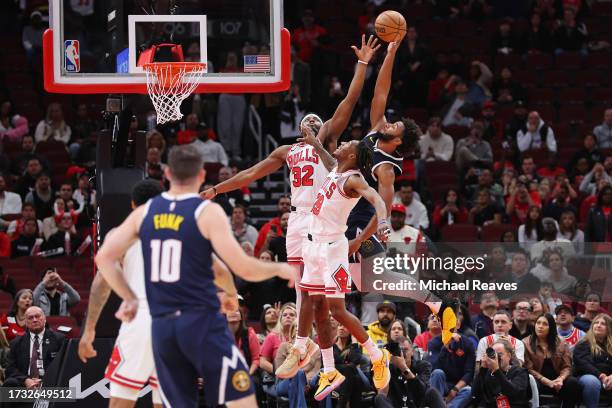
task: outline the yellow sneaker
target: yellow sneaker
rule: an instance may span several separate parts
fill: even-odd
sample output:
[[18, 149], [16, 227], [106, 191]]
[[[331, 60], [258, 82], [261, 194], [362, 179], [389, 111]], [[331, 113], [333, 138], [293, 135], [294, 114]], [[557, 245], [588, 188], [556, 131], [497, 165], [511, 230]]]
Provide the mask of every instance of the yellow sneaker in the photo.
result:
[[372, 365], [373, 381], [376, 388], [378, 390], [385, 388], [389, 384], [390, 378], [390, 372], [389, 367], [390, 355], [387, 349], [381, 349], [382, 357], [376, 360], [372, 360]]
[[315, 400], [320, 401], [324, 399], [333, 391], [338, 387], [345, 381], [345, 377], [338, 371], [335, 368], [333, 371], [327, 372], [321, 372], [318, 383], [318, 387], [314, 395]]
[[311, 358], [318, 349], [318, 346], [309, 338], [306, 345], [306, 351], [304, 355], [300, 355], [299, 349], [294, 346], [291, 347], [284, 362], [278, 367], [275, 373], [276, 377], [283, 379], [293, 378], [297, 373], [299, 369], [304, 367], [309, 363]]

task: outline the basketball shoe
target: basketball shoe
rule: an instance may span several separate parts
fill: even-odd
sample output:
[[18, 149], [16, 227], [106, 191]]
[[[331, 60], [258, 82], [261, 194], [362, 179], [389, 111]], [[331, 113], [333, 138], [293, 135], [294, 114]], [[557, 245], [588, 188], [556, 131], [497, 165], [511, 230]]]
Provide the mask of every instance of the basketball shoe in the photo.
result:
[[275, 373], [276, 377], [283, 379], [291, 378], [295, 376], [300, 368], [302, 368], [309, 363], [311, 358], [318, 349], [318, 345], [309, 338], [306, 343], [306, 350], [304, 354], [301, 354], [299, 350], [296, 346], [291, 346], [288, 354], [285, 360], [277, 369]]
[[318, 383], [318, 387], [314, 395], [315, 400], [320, 401], [324, 399], [334, 390], [338, 387], [345, 381], [345, 376], [335, 369], [333, 371], [325, 372], [321, 372]]

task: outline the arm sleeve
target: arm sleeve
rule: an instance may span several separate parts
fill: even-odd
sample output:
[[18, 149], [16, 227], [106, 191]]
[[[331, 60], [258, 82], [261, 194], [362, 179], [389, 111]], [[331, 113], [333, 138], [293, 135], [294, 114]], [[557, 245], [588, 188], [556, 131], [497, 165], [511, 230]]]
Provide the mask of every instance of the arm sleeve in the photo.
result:
[[549, 127], [548, 129], [546, 142], [548, 150], [553, 152], [557, 152], [557, 143], [555, 138], [554, 131]]
[[509, 397], [520, 397], [526, 392], [529, 385], [528, 373], [527, 370], [521, 368], [519, 373], [517, 373], [513, 376], [511, 380], [504, 374], [503, 374], [501, 370], [497, 370], [493, 375], [494, 379], [500, 384], [502, 393]]
[[517, 143], [518, 148], [520, 152], [523, 152], [529, 149], [531, 140], [531, 136], [529, 132], [523, 132], [522, 130], [518, 130], [516, 135]]
[[249, 348], [251, 356], [251, 364], [255, 363], [259, 364], [260, 356], [260, 347], [259, 342], [257, 336], [252, 328], [248, 328], [248, 332]]
[[574, 368], [577, 375], [591, 374], [598, 378], [601, 373], [601, 371], [595, 366], [593, 361], [593, 357], [589, 349], [588, 343], [585, 341], [580, 341], [574, 348], [573, 356]]
[[466, 360], [465, 367], [465, 372], [462, 379], [466, 384], [470, 384], [474, 378], [475, 360], [475, 351], [470, 342], [466, 337], [462, 339], [463, 348], [466, 352], [465, 356]]
[[448, 161], [451, 159], [453, 153], [454, 143], [453, 139], [451, 137], [447, 138], [446, 139], [444, 134], [440, 137], [444, 138], [445, 142], [442, 145], [442, 152], [438, 154], [436, 154], [436, 156], [439, 160]]
[[17, 357], [14, 349], [15, 349], [16, 342], [11, 343], [10, 351], [8, 355], [8, 364], [5, 373], [7, 379], [12, 378], [16, 379], [19, 383], [23, 384], [27, 377], [27, 373], [22, 373], [17, 366]]
[[222, 166], [227, 166], [228, 164], [228, 158], [226, 153], [224, 149], [220, 143], [218, 146], [218, 154], [219, 162], [224, 165]]
[[66, 282], [64, 288], [64, 293], [66, 293], [67, 297], [67, 303], [68, 307], [70, 307], [80, 302], [80, 296], [78, 292], [70, 285]]
[[36, 287], [33, 292], [33, 305], [38, 306], [40, 305], [40, 297], [44, 289], [44, 283], [42, 280]]

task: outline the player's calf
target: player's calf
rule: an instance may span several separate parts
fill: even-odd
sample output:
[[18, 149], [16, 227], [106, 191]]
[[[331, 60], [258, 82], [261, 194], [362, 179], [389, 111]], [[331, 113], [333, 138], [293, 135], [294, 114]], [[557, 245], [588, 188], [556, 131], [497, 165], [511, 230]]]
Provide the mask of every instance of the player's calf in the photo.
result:
[[390, 356], [387, 350], [381, 350], [373, 343], [357, 318], [346, 310], [343, 298], [329, 298], [328, 301], [332, 316], [341, 324], [346, 327], [349, 331], [360, 343], [364, 347], [371, 359], [374, 385], [378, 389], [382, 389], [386, 387], [390, 380], [390, 373], [389, 366]]

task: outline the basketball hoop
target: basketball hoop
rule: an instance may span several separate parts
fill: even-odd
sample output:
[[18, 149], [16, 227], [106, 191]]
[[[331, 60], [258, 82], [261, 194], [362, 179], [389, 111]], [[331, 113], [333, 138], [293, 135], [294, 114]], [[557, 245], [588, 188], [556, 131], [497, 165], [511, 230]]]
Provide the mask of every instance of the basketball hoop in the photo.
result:
[[155, 62], [143, 64], [147, 79], [147, 90], [157, 113], [157, 124], [161, 124], [180, 120], [183, 116], [180, 110], [180, 106], [183, 100], [187, 98], [195, 89], [199, 84], [199, 80], [205, 72], [206, 64], [199, 62]]

